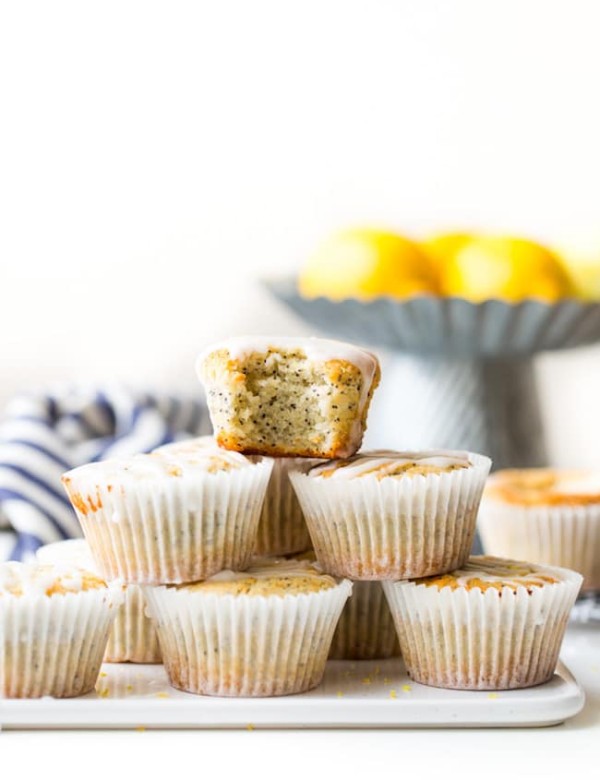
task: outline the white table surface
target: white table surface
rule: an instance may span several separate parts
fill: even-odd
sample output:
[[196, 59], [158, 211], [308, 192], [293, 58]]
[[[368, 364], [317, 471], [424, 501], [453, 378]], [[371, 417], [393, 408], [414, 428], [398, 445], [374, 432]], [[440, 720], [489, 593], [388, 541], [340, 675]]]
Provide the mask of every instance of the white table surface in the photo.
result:
[[487, 729], [284, 731], [85, 731], [5, 732], [0, 735], [0, 779], [26, 765], [28, 772], [24, 777], [63, 778], [164, 778], [261, 777], [307, 777], [344, 778], [407, 777], [482, 778], [515, 776], [519, 778], [600, 778], [600, 628], [572, 627], [567, 631], [562, 656], [586, 691], [587, 701], [583, 712], [565, 724], [545, 729]]

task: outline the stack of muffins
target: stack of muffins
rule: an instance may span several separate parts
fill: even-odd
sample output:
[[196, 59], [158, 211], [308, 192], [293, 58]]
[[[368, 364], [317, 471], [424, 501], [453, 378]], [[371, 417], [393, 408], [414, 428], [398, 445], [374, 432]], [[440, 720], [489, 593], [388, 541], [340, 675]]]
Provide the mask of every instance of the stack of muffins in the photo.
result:
[[[169, 445], [148, 454], [83, 466], [64, 475], [64, 484], [87, 541], [61, 542], [40, 550], [38, 566], [8, 564], [0, 568], [0, 643], [4, 659], [0, 691], [9, 696], [78, 696], [92, 688], [102, 656], [110, 662], [164, 663], [172, 686], [194, 693], [224, 696], [272, 696], [303, 692], [320, 684], [328, 658], [381, 659], [402, 652], [409, 673], [417, 682], [444, 687], [482, 689], [523, 687], [547, 681], [553, 674], [568, 615], [581, 583], [581, 576], [568, 570], [488, 557], [469, 558], [479, 506], [490, 464], [486, 456], [465, 452], [360, 452], [369, 406], [380, 377], [377, 357], [357, 347], [325, 339], [231, 339], [203, 352], [197, 367], [205, 387], [215, 436]], [[82, 615], [77, 630], [92, 640], [96, 653], [78, 654], [79, 666], [61, 677], [50, 660], [66, 650], [72, 631], [66, 600]], [[103, 596], [95, 620], [86, 612], [84, 602], [90, 593]], [[51, 613], [55, 633], [37, 631], [38, 611]], [[36, 685], [25, 685], [31, 663], [41, 670]]]

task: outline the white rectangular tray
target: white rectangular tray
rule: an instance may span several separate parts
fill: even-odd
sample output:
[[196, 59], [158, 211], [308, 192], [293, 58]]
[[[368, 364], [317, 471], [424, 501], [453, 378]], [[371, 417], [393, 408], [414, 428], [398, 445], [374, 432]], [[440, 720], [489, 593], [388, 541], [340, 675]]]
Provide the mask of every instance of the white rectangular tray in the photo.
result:
[[441, 690], [412, 683], [399, 659], [376, 662], [329, 662], [323, 683], [313, 691], [296, 696], [256, 699], [214, 698], [183, 693], [170, 687], [163, 666], [156, 665], [104, 664], [95, 693], [75, 699], [0, 700], [0, 727], [5, 728], [367, 728], [450, 727], [526, 727], [554, 725], [576, 715], [584, 705], [584, 693], [567, 668], [561, 662], [551, 682], [534, 688], [496, 693]]

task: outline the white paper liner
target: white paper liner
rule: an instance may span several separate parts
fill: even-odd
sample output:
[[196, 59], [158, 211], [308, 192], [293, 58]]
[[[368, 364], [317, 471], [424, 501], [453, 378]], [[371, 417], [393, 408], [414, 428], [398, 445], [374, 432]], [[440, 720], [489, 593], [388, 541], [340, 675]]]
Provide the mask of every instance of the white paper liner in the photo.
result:
[[501, 592], [491, 587], [482, 593], [478, 588], [441, 588], [408, 582], [387, 582], [383, 585], [398, 632], [402, 654], [409, 674], [416, 682], [437, 687], [476, 690], [500, 690], [530, 687], [548, 681], [554, 673], [570, 610], [578, 594], [582, 579], [579, 574], [562, 569], [547, 569], [548, 573], [561, 578], [560, 582], [532, 588], [530, 593], [523, 586], [514, 591], [505, 586]]
[[298, 500], [289, 479], [289, 471], [305, 460], [292, 458], [275, 458], [273, 468], [259, 522], [255, 550], [255, 554], [268, 556], [285, 555], [304, 551], [311, 546], [310, 535]]
[[55, 596], [7, 596], [0, 599], [0, 694], [6, 698], [73, 697], [82, 695], [93, 690], [99, 673], [111, 626], [123, 597], [122, 588], [117, 585], [107, 587]]
[[478, 526], [484, 550], [488, 554], [520, 560], [528, 560], [573, 569], [584, 576], [583, 591], [600, 591], [600, 503], [583, 506], [538, 506], [528, 507], [514, 505], [483, 497], [478, 520]]
[[486, 456], [469, 453], [472, 467], [443, 473], [397, 479], [367, 475], [353, 479], [313, 478], [299, 471], [290, 473], [290, 478], [298, 496], [309, 529], [317, 559], [326, 573], [358, 580], [402, 579], [446, 572], [462, 565], [470, 554], [475, 530], [477, 511], [491, 462]]
[[125, 662], [145, 664], [154, 664], [162, 662], [157, 635], [153, 623], [145, 614], [145, 600], [141, 586], [130, 584], [125, 587], [125, 601], [119, 609], [110, 634], [104, 658], [105, 663], [121, 663]]
[[[127, 583], [152, 584], [193, 582], [204, 579], [224, 569], [243, 569], [248, 563], [253, 552], [260, 513], [272, 467], [271, 459], [263, 459], [252, 466], [231, 471], [159, 480], [134, 480], [124, 489], [93, 486], [99, 509], [85, 514], [75, 508], [98, 569], [107, 580], [120, 579]], [[85, 494], [88, 479], [86, 471], [71, 471], [69, 488], [72, 492]]]
[[295, 694], [316, 687], [322, 678], [335, 627], [352, 587], [351, 582], [343, 581], [333, 588], [309, 593], [281, 596], [246, 596], [220, 595], [163, 587], [145, 589], [149, 613], [155, 621], [165, 665], [171, 684], [175, 687], [192, 693], [218, 696], [259, 697]]
[[397, 633], [385, 595], [380, 582], [354, 582], [351, 596], [345, 605], [334, 635], [329, 655], [329, 659], [342, 660], [368, 660], [383, 659], [400, 655]]

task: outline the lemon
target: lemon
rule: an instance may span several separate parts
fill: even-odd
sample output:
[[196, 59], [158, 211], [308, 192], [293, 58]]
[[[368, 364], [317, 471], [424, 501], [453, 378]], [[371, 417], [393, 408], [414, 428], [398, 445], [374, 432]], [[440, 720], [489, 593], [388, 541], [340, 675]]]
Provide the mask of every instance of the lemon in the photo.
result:
[[573, 294], [573, 289], [568, 276], [556, 255], [541, 245], [527, 239], [505, 236], [484, 236], [474, 238], [459, 249], [454, 256], [449, 257], [442, 268], [442, 287], [447, 295], [460, 296], [476, 302], [492, 298], [498, 298], [513, 302], [529, 298], [533, 298], [551, 302]]
[[600, 237], [594, 237], [590, 238], [578, 237], [577, 239], [566, 242], [557, 247], [568, 273], [571, 277], [574, 289], [579, 297], [587, 301], [600, 300]]
[[370, 228], [355, 228], [336, 233], [317, 248], [316, 252], [310, 257], [301, 273], [298, 281], [300, 293], [306, 297], [325, 296], [335, 300], [353, 297], [363, 300], [368, 300], [380, 296], [402, 298], [439, 292], [438, 280], [431, 260], [410, 240], [394, 233]]
[[475, 237], [471, 234], [460, 232], [454, 232], [452, 233], [438, 234], [431, 236], [420, 243], [421, 248], [425, 251], [439, 268], [450, 258], [456, 256], [454, 255]]

